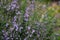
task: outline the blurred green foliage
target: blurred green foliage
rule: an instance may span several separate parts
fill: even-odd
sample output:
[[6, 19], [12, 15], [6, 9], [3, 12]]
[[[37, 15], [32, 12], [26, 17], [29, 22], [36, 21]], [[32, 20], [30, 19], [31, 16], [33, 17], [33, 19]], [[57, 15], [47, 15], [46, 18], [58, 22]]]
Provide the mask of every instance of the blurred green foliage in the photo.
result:
[[[60, 40], [60, 36], [55, 37], [56, 34], [54, 35], [54, 34], [56, 31], [54, 31], [54, 28], [60, 26], [60, 22], [59, 23], [60, 19], [55, 18], [55, 14], [57, 14], [60, 13], [60, 9], [59, 9], [60, 7], [59, 6], [57, 6], [57, 10], [51, 6], [50, 8], [50, 5], [44, 4], [44, 3], [48, 3], [51, 2], [51, 0], [37, 0], [37, 1], [35, 1], [35, 9], [32, 14], [33, 16], [31, 16], [29, 17], [29, 21], [28, 22], [24, 22], [24, 14], [25, 14], [25, 10], [26, 10], [28, 4], [27, 4], [27, 1], [26, 0], [23, 0], [21, 1], [21, 4], [19, 4], [20, 8], [19, 11], [21, 11], [22, 14], [20, 15], [21, 16], [21, 19], [20, 19], [21, 21], [17, 21], [17, 23], [21, 23], [23, 25], [24, 28], [21, 33], [19, 33], [21, 35], [21, 37], [23, 39], [23, 37], [27, 36], [27, 35], [24, 35], [25, 33], [24, 32], [26, 32], [27, 29], [25, 29], [25, 27], [27, 27], [28, 25], [31, 25], [31, 27], [32, 29], [39, 30], [41, 32], [41, 37], [45, 35], [43, 34], [44, 32], [43, 32], [44, 30], [43, 29], [45, 27], [47, 28], [47, 31], [45, 31], [47, 33], [46, 36], [44, 37], [44, 40]], [[3, 5], [0, 7], [0, 31], [2, 31], [4, 29], [6, 30], [6, 23], [9, 23], [11, 27], [13, 25], [11, 23], [12, 22], [12, 19], [16, 14], [15, 14], [15, 11], [8, 11], [4, 8], [7, 4], [10, 3], [12, 0], [8, 0], [9, 1], [3, 2]], [[32, 37], [28, 38], [28, 40], [33, 40], [35, 37], [37, 40], [40, 40], [37, 38], [37, 35], [36, 35], [37, 33], [34, 33]], [[42, 23], [39, 26], [35, 24], [35, 22], [39, 22], [39, 23]], [[42, 8], [43, 7], [43, 5], [45, 5], [46, 7], [45, 7], [45, 11], [44, 8]], [[58, 32], [57, 33], [60, 34], [60, 30], [57, 30]], [[40, 2], [43, 2], [43, 3], [40, 3]], [[54, 36], [56, 39], [54, 39]], [[50, 37], [49, 39], [48, 37]], [[40, 29], [40, 28], [42, 28]], [[20, 1], [19, 1], [20, 2]], [[38, 1], [38, 2], [37, 1]], [[40, 2], [39, 2], [40, 1]], [[40, 5], [41, 4], [41, 5]], [[38, 6], [37, 6], [38, 5]], [[40, 6], [39, 6], [40, 5]], [[37, 6], [37, 7], [36, 7]], [[60, 28], [60, 27], [59, 27]], [[1, 33], [1, 32], [0, 32]]]

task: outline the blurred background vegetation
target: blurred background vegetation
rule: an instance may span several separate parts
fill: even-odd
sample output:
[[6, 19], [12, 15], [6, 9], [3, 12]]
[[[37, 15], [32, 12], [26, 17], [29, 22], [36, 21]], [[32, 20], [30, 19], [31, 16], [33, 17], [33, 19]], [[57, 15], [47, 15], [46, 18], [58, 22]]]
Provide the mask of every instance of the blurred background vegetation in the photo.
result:
[[[0, 40], [60, 40], [60, 1], [55, 1], [57, 2], [50, 0], [0, 0]], [[14, 9], [10, 6], [13, 5]], [[15, 5], [12, 4], [15, 4], [18, 6], [15, 7]], [[32, 5], [31, 7], [29, 6]], [[26, 18], [25, 16], [26, 13]]]

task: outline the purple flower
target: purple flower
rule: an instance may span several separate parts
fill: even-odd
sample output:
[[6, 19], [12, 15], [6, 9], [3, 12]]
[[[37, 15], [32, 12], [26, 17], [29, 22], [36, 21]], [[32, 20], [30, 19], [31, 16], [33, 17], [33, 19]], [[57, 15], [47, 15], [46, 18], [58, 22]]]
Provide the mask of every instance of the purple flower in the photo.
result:
[[32, 29], [30, 28], [32, 27], [28, 26], [28, 30]]
[[3, 33], [6, 31], [2, 30]]
[[11, 4], [11, 8], [10, 6], [11, 10], [14, 10], [15, 9], [17, 5], [15, 4]]
[[29, 17], [29, 15], [27, 13], [23, 16], [25, 17]]
[[7, 40], [8, 32], [7, 32], [3, 30], [2, 29], [3, 35], [5, 37], [2, 37], [6, 40]]
[[9, 40], [11, 38], [7, 37], [6, 40]]
[[11, 40], [14, 40], [14, 38], [11, 38]]
[[16, 28], [16, 32], [18, 29], [18, 25], [16, 24], [14, 24], [14, 27]]
[[35, 1], [36, 0], [32, 0], [32, 5]]
[[29, 12], [30, 8], [31, 7], [27, 7], [26, 9], [26, 13]]
[[13, 0], [7, 9], [8, 10], [13, 10], [19, 8], [18, 3], [17, 5], [17, 0]]
[[26, 12], [24, 16], [24, 20], [27, 21], [28, 21], [29, 17], [29, 12], [30, 8], [28, 6], [26, 9]]
[[10, 24], [6, 23], [6, 27], [8, 27], [8, 25]]
[[33, 11], [34, 9], [34, 4], [31, 4], [30, 7]]
[[28, 18], [23, 19], [27, 22], [28, 20]]
[[17, 14], [21, 14], [21, 12], [19, 10], [16, 14], [19, 15]]
[[36, 31], [33, 29], [32, 32], [32, 34]]
[[18, 0], [13, 0], [12, 3], [17, 3]]
[[18, 20], [17, 19], [17, 16], [14, 16], [14, 21]]

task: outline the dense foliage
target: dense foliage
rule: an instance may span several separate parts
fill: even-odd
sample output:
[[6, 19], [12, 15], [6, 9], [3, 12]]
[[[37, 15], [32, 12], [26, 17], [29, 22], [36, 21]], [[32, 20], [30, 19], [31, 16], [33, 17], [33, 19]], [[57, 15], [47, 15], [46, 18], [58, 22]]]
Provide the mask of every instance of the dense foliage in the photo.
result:
[[59, 5], [53, 6], [50, 5], [51, 0], [50, 2], [50, 0], [43, 1], [45, 0], [41, 1], [43, 0], [39, 1], [41, 0], [34, 1], [36, 0], [0, 0], [0, 40], [60, 40], [60, 29], [59, 31], [60, 25], [60, 20], [59, 22], [60, 18], [60, 6]]

